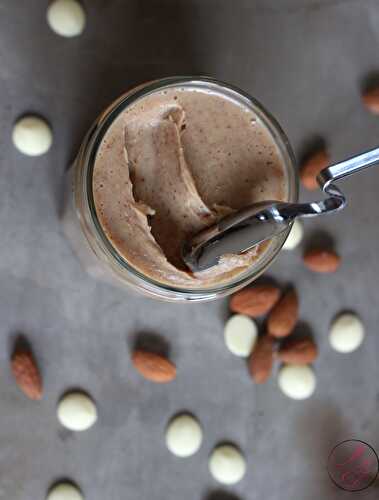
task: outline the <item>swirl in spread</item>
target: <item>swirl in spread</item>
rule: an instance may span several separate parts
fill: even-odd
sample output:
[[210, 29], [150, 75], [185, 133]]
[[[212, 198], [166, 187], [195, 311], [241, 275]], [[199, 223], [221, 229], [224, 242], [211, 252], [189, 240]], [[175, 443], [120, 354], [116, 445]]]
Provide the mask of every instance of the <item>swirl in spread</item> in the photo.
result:
[[227, 214], [255, 202], [270, 199], [286, 200], [288, 188], [282, 158], [270, 133], [251, 110], [220, 95], [203, 91], [171, 88], [167, 91], [146, 96], [120, 114], [106, 133], [96, 157], [93, 179], [93, 190], [97, 215], [104, 232], [118, 253], [132, 266], [145, 275], [159, 282], [180, 287], [202, 288], [227, 282], [253, 265], [260, 253], [265, 251], [265, 244], [241, 255], [224, 255], [217, 266], [195, 274], [189, 272], [181, 258], [181, 248], [184, 241], [204, 228], [211, 225]]

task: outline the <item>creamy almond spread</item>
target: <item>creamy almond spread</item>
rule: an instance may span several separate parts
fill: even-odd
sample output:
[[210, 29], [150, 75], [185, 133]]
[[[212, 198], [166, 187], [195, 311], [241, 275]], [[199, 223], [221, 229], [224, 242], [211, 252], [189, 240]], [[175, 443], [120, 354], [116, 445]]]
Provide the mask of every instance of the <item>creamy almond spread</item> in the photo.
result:
[[253, 203], [269, 199], [284, 200], [288, 199], [288, 185], [282, 157], [270, 132], [252, 110], [223, 95], [198, 89], [171, 88], [142, 97], [119, 115], [106, 133], [96, 157], [93, 176], [93, 193], [98, 218], [105, 234], [119, 254], [134, 268], [149, 278], [168, 285], [193, 288], [202, 288], [227, 282], [253, 266], [260, 254], [268, 248], [266, 244], [239, 255], [224, 255], [219, 264], [207, 270], [191, 274], [181, 258], [181, 248], [184, 241], [204, 228], [213, 224], [225, 215]]

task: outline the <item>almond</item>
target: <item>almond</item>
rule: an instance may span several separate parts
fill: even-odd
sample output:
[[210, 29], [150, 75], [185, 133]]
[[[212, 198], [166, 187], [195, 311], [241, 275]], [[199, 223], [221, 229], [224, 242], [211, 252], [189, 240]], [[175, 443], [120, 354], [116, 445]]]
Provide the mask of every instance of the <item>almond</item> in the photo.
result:
[[144, 378], [157, 383], [166, 383], [176, 379], [176, 367], [171, 361], [160, 355], [155, 353], [142, 350], [137, 350], [133, 352], [132, 360], [134, 365], [137, 370]]
[[304, 256], [304, 264], [311, 270], [315, 272], [322, 273], [332, 273], [336, 271], [340, 265], [341, 259], [334, 251], [318, 249], [314, 249], [307, 252]]
[[273, 362], [274, 354], [274, 339], [268, 335], [264, 335], [258, 339], [258, 341], [250, 357], [249, 362], [249, 370], [252, 377], [256, 383], [263, 383], [267, 381], [271, 374]]
[[286, 292], [272, 310], [269, 316], [267, 325], [269, 334], [277, 338], [281, 338], [290, 334], [293, 330], [297, 322], [298, 318], [299, 304], [297, 295], [294, 290]]
[[319, 186], [317, 181], [317, 177], [322, 170], [330, 165], [330, 158], [328, 154], [325, 150], [322, 150], [310, 156], [301, 168], [300, 173], [300, 178], [305, 188], [312, 191], [316, 190]]
[[42, 397], [42, 382], [39, 370], [32, 353], [26, 346], [22, 348], [16, 348], [12, 356], [11, 363], [11, 369], [15, 379], [19, 387], [24, 393], [28, 397], [33, 400], [40, 400]]
[[379, 87], [378, 87], [367, 90], [363, 95], [362, 98], [363, 102], [368, 109], [370, 111], [374, 114], [379, 114]]
[[290, 338], [285, 340], [279, 349], [278, 353], [278, 357], [282, 362], [292, 364], [308, 364], [313, 362], [317, 358], [318, 352], [317, 346], [311, 338]]
[[256, 285], [253, 287], [246, 288], [233, 295], [230, 302], [230, 308], [233, 312], [247, 315], [254, 318], [264, 315], [273, 307], [280, 297], [280, 290], [276, 287], [272, 285]]

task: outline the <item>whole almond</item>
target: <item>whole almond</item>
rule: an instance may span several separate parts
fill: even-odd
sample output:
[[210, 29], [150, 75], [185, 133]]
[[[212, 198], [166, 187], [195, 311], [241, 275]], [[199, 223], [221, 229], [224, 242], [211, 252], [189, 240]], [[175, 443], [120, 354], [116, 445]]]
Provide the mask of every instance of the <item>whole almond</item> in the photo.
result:
[[156, 383], [165, 383], [170, 382], [176, 378], [176, 368], [174, 364], [163, 356], [152, 352], [141, 350], [135, 350], [132, 356], [133, 363], [138, 372], [145, 378]]
[[292, 364], [308, 364], [313, 362], [317, 358], [318, 352], [317, 346], [311, 338], [287, 338], [280, 347], [278, 353], [278, 359], [285, 363]]
[[311, 270], [315, 272], [322, 273], [332, 273], [336, 271], [339, 267], [341, 262], [341, 258], [334, 252], [329, 250], [315, 249], [305, 252], [304, 258], [304, 262], [306, 266]]
[[12, 356], [11, 363], [11, 369], [15, 379], [19, 387], [24, 393], [28, 397], [33, 400], [40, 400], [42, 397], [42, 382], [39, 370], [34, 358], [32, 352], [26, 348], [16, 348]]
[[302, 166], [300, 172], [300, 178], [305, 188], [312, 191], [316, 190], [319, 186], [317, 181], [317, 177], [322, 170], [330, 165], [330, 158], [328, 154], [325, 150], [321, 150], [309, 157], [306, 162]]
[[290, 290], [285, 293], [269, 314], [267, 325], [268, 333], [274, 337], [279, 338], [288, 336], [293, 330], [298, 320], [299, 308], [298, 296], [294, 290]]
[[256, 285], [252, 287], [246, 288], [234, 294], [231, 299], [230, 304], [230, 308], [233, 312], [247, 315], [254, 318], [264, 315], [273, 307], [280, 297], [280, 290], [276, 287], [272, 285]]
[[366, 91], [362, 96], [362, 97], [363, 102], [367, 108], [374, 114], [379, 114], [379, 87], [375, 87]]
[[259, 338], [257, 343], [249, 359], [249, 371], [254, 381], [259, 384], [266, 382], [271, 375], [274, 357], [274, 339], [268, 335], [264, 335]]

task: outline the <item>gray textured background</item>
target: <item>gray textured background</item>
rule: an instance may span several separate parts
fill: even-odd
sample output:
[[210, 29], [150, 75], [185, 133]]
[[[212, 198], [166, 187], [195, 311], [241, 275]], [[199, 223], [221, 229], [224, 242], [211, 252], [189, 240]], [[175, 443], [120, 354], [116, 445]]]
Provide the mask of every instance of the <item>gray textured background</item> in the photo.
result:
[[[301, 296], [301, 330], [311, 330], [320, 346], [320, 357], [315, 366], [319, 385], [313, 398], [301, 403], [289, 400], [278, 391], [275, 380], [259, 388], [250, 381], [243, 362], [226, 351], [221, 333], [227, 312], [227, 301], [203, 305], [172, 305], [150, 301], [92, 280], [83, 272], [62, 235], [57, 213], [62, 191], [62, 174], [90, 122], [107, 104], [132, 85], [159, 76], [196, 73], [209, 74], [242, 87], [263, 102], [279, 118], [299, 157], [309, 142], [320, 136], [327, 139], [334, 161], [379, 143], [379, 118], [368, 114], [360, 102], [360, 88], [379, 68], [379, 1], [375, 0], [87, 0], [88, 26], [83, 36], [65, 40], [50, 31], [45, 21], [46, 0], [0, 0], [0, 342], [0, 499], [11, 500], [43, 499], [50, 484], [61, 477], [71, 477], [82, 487], [88, 500], [196, 500], [255, 499], [278, 500], [340, 498], [350, 495], [335, 488], [326, 475], [325, 464], [329, 449], [343, 438], [363, 438], [379, 449], [378, 297], [379, 251], [377, 211], [379, 184], [379, 170], [368, 172], [343, 183], [351, 205], [342, 215], [308, 223], [305, 245], [314, 238], [333, 242], [343, 257], [343, 266], [335, 276], [315, 276], [302, 267], [301, 249], [281, 255], [268, 273], [282, 284], [295, 283]], [[129, 352], [137, 335], [151, 332], [166, 338], [178, 368], [178, 380], [168, 386], [156, 386], [141, 379], [129, 363]], [[21, 331], [31, 340], [44, 376], [45, 396], [41, 403], [28, 401], [14, 384], [7, 364], [13, 338]], [[37, 112], [50, 119], [56, 139], [50, 153], [38, 159], [25, 158], [11, 146], [11, 131], [15, 118], [28, 111]], [[87, 389], [98, 402], [99, 422], [90, 430], [79, 435], [61, 429], [54, 415], [59, 395], [73, 386]], [[183, 409], [192, 410], [202, 422], [205, 439], [199, 454], [180, 461], [166, 451], [162, 434], [169, 416]], [[223, 496], [207, 471], [207, 458], [214, 444], [224, 440], [236, 441], [245, 452], [249, 469], [243, 481]], [[335, 354], [328, 345], [327, 330], [332, 317], [342, 309], [358, 310], [368, 330], [364, 345], [352, 355]], [[362, 498], [377, 499], [377, 487], [355, 495]]]

